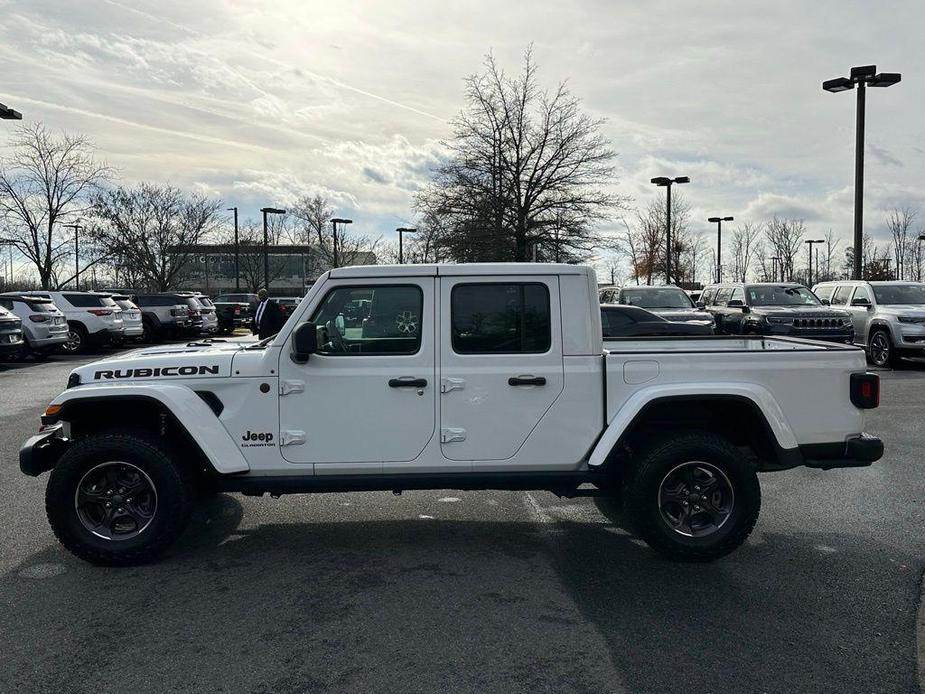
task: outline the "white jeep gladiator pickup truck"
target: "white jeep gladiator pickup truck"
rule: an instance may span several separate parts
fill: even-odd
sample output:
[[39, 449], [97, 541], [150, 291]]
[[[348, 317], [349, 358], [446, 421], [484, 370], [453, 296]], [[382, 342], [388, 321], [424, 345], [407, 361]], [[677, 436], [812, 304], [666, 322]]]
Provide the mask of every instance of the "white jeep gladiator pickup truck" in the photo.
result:
[[854, 347], [798, 339], [750, 337], [638, 338], [603, 342], [595, 276], [589, 267], [545, 264], [352, 266], [324, 273], [276, 336], [257, 343], [204, 342], [137, 350], [74, 369], [63, 392], [48, 405], [39, 431], [20, 449], [20, 470], [33, 477], [50, 470], [45, 502], [51, 527], [64, 546], [80, 557], [98, 564], [129, 564], [153, 559], [179, 536], [198, 492], [215, 490], [251, 495], [370, 490], [459, 489], [547, 490], [562, 496], [607, 496], [618, 502], [630, 527], [653, 548], [678, 560], [701, 561], [718, 558], [742, 544], [756, 523], [761, 499], [757, 473], [806, 466], [825, 469], [868, 465], [882, 456], [882, 441], [863, 433], [863, 410], [879, 404], [879, 377], [865, 372], [865, 352]]

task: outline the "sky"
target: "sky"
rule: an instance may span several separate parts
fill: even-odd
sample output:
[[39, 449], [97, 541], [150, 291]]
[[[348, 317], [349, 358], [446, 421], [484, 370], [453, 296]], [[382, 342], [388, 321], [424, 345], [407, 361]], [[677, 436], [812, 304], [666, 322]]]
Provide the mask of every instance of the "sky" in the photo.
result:
[[[854, 92], [831, 94], [821, 91], [822, 80], [845, 75], [853, 65], [876, 64], [881, 71], [903, 73], [900, 85], [868, 91], [864, 229], [882, 243], [886, 240], [885, 215], [898, 204], [919, 207], [925, 223], [925, 128], [923, 91], [925, 2], [658, 0], [405, 1], [223, 0], [0, 0], [0, 101], [22, 112], [26, 120], [88, 135], [122, 181], [167, 183], [218, 197], [256, 220], [260, 206], [286, 206], [305, 193], [328, 195], [341, 215], [355, 219], [351, 232], [394, 240], [396, 227], [414, 225], [413, 194], [428, 181], [463, 103], [463, 78], [479, 70], [489, 50], [509, 71], [516, 71], [526, 45], [532, 44], [544, 87], [566, 80], [589, 114], [607, 119], [603, 130], [618, 153], [614, 191], [630, 196], [639, 208], [664, 192], [648, 183], [653, 176], [690, 176], [683, 192], [692, 208], [692, 229], [715, 235], [706, 217], [734, 215], [737, 222], [762, 222], [774, 215], [804, 219], [811, 238], [832, 228], [848, 242], [853, 221]], [[5, 150], [10, 120], [0, 128], [0, 156]], [[603, 231], [619, 229], [619, 215]]]

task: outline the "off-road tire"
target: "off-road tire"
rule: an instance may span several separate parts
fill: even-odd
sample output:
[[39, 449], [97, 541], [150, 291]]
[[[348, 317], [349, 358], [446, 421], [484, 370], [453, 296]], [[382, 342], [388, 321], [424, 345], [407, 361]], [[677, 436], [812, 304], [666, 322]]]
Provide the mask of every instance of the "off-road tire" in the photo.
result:
[[[624, 500], [626, 515], [632, 530], [652, 548], [670, 559], [687, 562], [702, 562], [711, 561], [730, 553], [745, 541], [756, 524], [760, 509], [761, 496], [756, 471], [740, 450], [721, 437], [713, 434], [690, 431], [672, 432], [662, 443], [654, 444], [640, 453], [624, 481]], [[660, 486], [670, 472], [678, 466], [693, 461], [704, 462], [721, 471], [731, 486], [734, 496], [734, 503], [724, 523], [710, 534], [702, 537], [685, 536], [674, 530], [663, 517], [660, 507]]]
[[[78, 441], [61, 458], [53, 469], [46, 490], [46, 513], [53, 532], [64, 547], [77, 556], [93, 564], [111, 566], [135, 565], [153, 561], [178, 538], [187, 523], [196, 492], [190, 473], [176, 462], [170, 447], [157, 437], [141, 431], [109, 431], [91, 435]], [[110, 540], [99, 537], [86, 528], [78, 516], [75, 501], [78, 485], [85, 474], [97, 465], [113, 461], [125, 462], [142, 470], [153, 484], [157, 495], [156, 509], [149, 525], [131, 539]]]

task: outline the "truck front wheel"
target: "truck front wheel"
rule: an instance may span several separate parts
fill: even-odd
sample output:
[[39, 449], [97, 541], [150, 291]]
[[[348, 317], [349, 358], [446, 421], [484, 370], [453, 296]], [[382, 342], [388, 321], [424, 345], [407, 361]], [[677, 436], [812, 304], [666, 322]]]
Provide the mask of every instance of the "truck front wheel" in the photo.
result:
[[697, 562], [714, 560], [731, 552], [744, 542], [756, 523], [760, 508], [760, 489], [756, 472], [739, 450], [722, 437], [708, 433], [682, 432], [671, 436], [668, 441], [653, 446], [643, 453], [625, 482], [625, 504], [631, 524], [641, 538], [653, 549], [674, 560]]
[[53, 531], [61, 543], [76, 556], [98, 565], [132, 565], [151, 561], [175, 541], [185, 526], [195, 492], [188, 475], [173, 462], [166, 446], [155, 437], [142, 432], [103, 432], [80, 440], [65, 453], [51, 472], [46, 492], [46, 512]]

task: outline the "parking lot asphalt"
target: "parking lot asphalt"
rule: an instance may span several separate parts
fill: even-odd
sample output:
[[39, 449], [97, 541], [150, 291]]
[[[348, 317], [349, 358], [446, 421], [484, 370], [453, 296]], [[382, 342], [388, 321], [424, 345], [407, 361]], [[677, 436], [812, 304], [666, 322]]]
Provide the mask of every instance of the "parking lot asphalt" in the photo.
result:
[[203, 504], [178, 544], [158, 564], [126, 569], [97, 568], [75, 559], [55, 542], [43, 513], [44, 478], [28, 478], [17, 470], [17, 448], [36, 428], [41, 409], [63, 388], [69, 369], [94, 357], [0, 366], [0, 691], [431, 692], [917, 692], [915, 626], [920, 582], [925, 566], [925, 468], [921, 460], [925, 411], [925, 367], [914, 365], [883, 373], [882, 405], [868, 417], [868, 431], [885, 439], [886, 456], [870, 468], [827, 471], [804, 469], [762, 476], [762, 516], [750, 540], [734, 554], [710, 565], [681, 565], [660, 559], [588, 499], [562, 501], [547, 493], [439, 491], [251, 498], [223, 494]]

